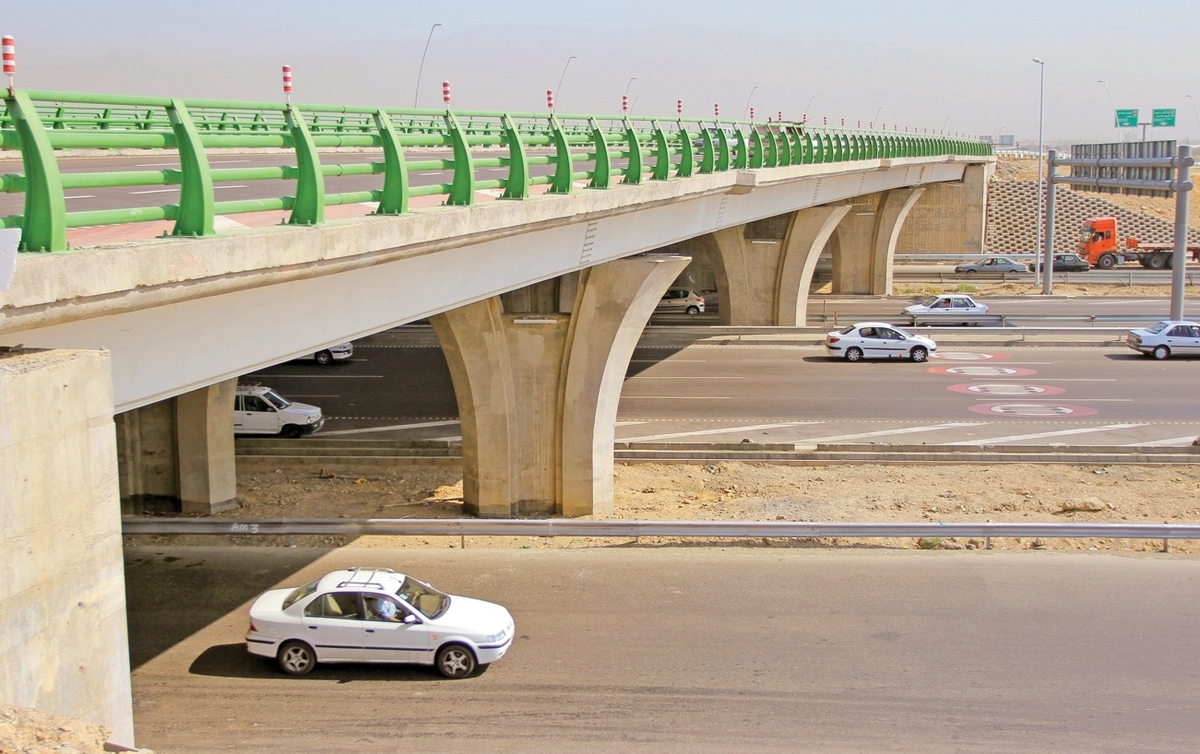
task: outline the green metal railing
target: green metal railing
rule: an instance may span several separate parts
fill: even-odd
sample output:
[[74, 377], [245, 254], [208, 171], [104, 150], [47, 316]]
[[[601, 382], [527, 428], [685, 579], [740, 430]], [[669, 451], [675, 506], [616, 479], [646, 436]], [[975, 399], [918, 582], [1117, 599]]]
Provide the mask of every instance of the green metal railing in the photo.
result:
[[[21, 251], [65, 251], [68, 228], [150, 221], [174, 221], [174, 236], [214, 236], [214, 216], [275, 210], [288, 211], [290, 225], [321, 225], [328, 205], [374, 202], [377, 215], [403, 215], [414, 196], [445, 196], [445, 205], [472, 205], [479, 190], [502, 189], [504, 199], [529, 198], [533, 186], [546, 184], [550, 193], [570, 194], [581, 180], [596, 189], [738, 169], [904, 157], [991, 154], [987, 142], [891, 132], [699, 119], [572, 115], [395, 109], [178, 99], [17, 90], [5, 98], [6, 108], [0, 119], [0, 149], [21, 151], [24, 173], [0, 175], [0, 192], [24, 194], [24, 214], [0, 217], [0, 227], [22, 229]], [[81, 149], [178, 150], [179, 169], [60, 173], [58, 161], [64, 151]], [[179, 186], [178, 204], [67, 212], [65, 190], [137, 186]], [[278, 148], [294, 151], [295, 165], [214, 169], [207, 151], [226, 148], [248, 150]], [[293, 195], [236, 201], [216, 201], [213, 183], [258, 180], [296, 181]], [[341, 164], [323, 164], [321, 149], [355, 147], [382, 151], [381, 160]], [[328, 194], [326, 177], [380, 175], [379, 189]], [[450, 183], [410, 186], [409, 171], [449, 171]], [[447, 156], [414, 160], [405, 155], [417, 149]], [[508, 169], [506, 178], [484, 178], [479, 170]], [[531, 166], [554, 166], [548, 175], [531, 176]]]

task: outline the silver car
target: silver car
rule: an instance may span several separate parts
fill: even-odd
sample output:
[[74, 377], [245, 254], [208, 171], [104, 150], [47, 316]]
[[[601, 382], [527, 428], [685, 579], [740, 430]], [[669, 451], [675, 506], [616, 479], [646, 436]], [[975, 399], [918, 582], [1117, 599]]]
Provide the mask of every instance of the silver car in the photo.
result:
[[1161, 360], [1169, 358], [1173, 354], [1200, 354], [1200, 324], [1189, 321], [1168, 321], [1159, 322], [1143, 329], [1132, 330], [1127, 335], [1126, 344], [1131, 348], [1145, 355]]
[[955, 273], [965, 273], [969, 275], [979, 273], [1002, 273], [1015, 272], [1022, 273], [1030, 271], [1027, 265], [1005, 257], [987, 257], [977, 262], [955, 266]]
[[667, 290], [663, 297], [656, 306], [656, 312], [680, 312], [688, 314], [699, 314], [704, 312], [705, 303], [703, 298], [693, 291], [685, 288], [672, 288]]
[[853, 363], [863, 359], [898, 359], [907, 358], [919, 363], [927, 360], [936, 350], [936, 343], [928, 337], [908, 333], [888, 323], [865, 322], [852, 325], [828, 334], [824, 345], [829, 356], [841, 357]]

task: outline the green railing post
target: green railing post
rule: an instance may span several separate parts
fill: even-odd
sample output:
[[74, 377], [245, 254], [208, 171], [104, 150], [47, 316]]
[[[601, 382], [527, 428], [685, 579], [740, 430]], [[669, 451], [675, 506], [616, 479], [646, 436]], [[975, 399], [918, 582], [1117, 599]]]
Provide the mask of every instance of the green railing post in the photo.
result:
[[717, 157], [715, 167], [715, 171], [727, 171], [731, 165], [729, 142], [724, 127], [720, 125], [719, 121], [715, 121], [717, 132]]
[[588, 123], [595, 152], [595, 158], [593, 175], [590, 187], [605, 189], [610, 186], [611, 172], [611, 161], [608, 146], [603, 132], [595, 119], [589, 118]]
[[530, 176], [528, 163], [520, 137], [509, 116], [505, 114], [501, 118], [506, 140], [509, 150], [509, 168], [508, 177], [503, 196], [509, 199], [523, 199], [528, 197], [530, 185]]
[[790, 166], [793, 162], [792, 152], [785, 125], [781, 123], [778, 128], [779, 166]]
[[734, 164], [735, 169], [743, 169], [747, 168], [749, 163], [748, 159], [746, 138], [740, 126], [735, 126], [736, 149], [737, 151]]
[[806, 130], [802, 133], [803, 137], [804, 148], [803, 161], [804, 164], [812, 164], [815, 160], [815, 152], [813, 135]]
[[712, 137], [711, 130], [700, 123], [702, 142], [702, 152], [699, 169], [699, 174], [709, 174], [713, 172], [715, 165], [715, 151]]
[[9, 113], [20, 140], [26, 187], [20, 251], [66, 251], [65, 201], [60, 175], [53, 148], [31, 101], [24, 92], [17, 90], [10, 93], [6, 100]]
[[641, 145], [638, 140], [638, 136], [631, 123], [626, 119], [624, 123], [625, 129], [625, 136], [629, 151], [626, 168], [624, 172], [624, 184], [641, 184], [643, 168], [643, 157]]
[[319, 156], [303, 116], [299, 110], [289, 107], [285, 114], [288, 127], [290, 131], [297, 159], [297, 187], [291, 214], [288, 224], [313, 225], [324, 223], [324, 181]]
[[773, 129], [768, 125], [765, 132], [766, 138], [766, 167], [776, 167], [780, 165], [779, 160], [778, 143]]
[[760, 168], [764, 166], [763, 146], [763, 142], [757, 126], [751, 129], [751, 145], [753, 152], [750, 158], [750, 167], [755, 168]]
[[472, 155], [464, 133], [460, 127], [455, 116], [448, 111], [444, 117], [451, 140], [455, 165], [451, 188], [446, 204], [456, 206], [469, 206], [475, 203], [475, 173]]
[[676, 174], [677, 177], [690, 177], [694, 174], [695, 168], [695, 155], [692, 137], [681, 119], [678, 123], [679, 128], [678, 137], [681, 143], [680, 151], [681, 159]]
[[652, 124], [654, 131], [656, 161], [651, 180], [668, 180], [670, 176], [671, 156], [667, 138], [659, 122], [655, 119]]
[[379, 109], [373, 116], [375, 124], [381, 138], [385, 164], [384, 182], [380, 200], [376, 210], [377, 215], [393, 215], [402, 214], [408, 211], [409, 189], [409, 177], [403, 151], [399, 139], [389, 115]]
[[182, 176], [178, 215], [172, 233], [178, 236], [205, 236], [214, 234], [214, 193], [211, 172], [199, 133], [189, 113], [181, 100], [172, 99], [167, 111], [178, 148]]
[[51, 128], [60, 130], [65, 128], [65, 124], [63, 122], [65, 115], [65, 107], [59, 106], [56, 110], [55, 117]]
[[551, 114], [550, 119], [551, 134], [556, 148], [555, 171], [549, 193], [568, 194], [572, 192], [573, 186], [573, 163], [566, 136], [555, 116]]

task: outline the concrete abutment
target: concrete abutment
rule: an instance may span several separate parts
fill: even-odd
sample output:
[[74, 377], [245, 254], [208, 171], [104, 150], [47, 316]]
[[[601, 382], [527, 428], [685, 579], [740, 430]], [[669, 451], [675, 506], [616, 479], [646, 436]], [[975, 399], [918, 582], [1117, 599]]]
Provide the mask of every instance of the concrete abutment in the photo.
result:
[[613, 447], [617, 406], [626, 370], [640, 334], [662, 295], [690, 260], [682, 256], [649, 254], [616, 260], [446, 312], [431, 319], [447, 359], [456, 392], [463, 437], [464, 508], [473, 515], [494, 518], [555, 514], [574, 516], [613, 511]]

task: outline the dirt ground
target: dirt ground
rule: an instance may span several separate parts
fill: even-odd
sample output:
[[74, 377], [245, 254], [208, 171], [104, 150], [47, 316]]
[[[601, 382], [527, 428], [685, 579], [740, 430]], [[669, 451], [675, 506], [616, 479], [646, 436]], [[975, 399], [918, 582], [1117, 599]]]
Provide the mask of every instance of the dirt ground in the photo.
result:
[[[617, 464], [615, 478], [615, 512], [610, 516], [587, 516], [591, 519], [898, 522], [931, 521], [1200, 523], [1200, 466], [950, 465], [866, 465], [785, 466], [756, 463], [720, 463], [705, 465], [661, 464]], [[224, 518], [461, 518], [462, 478], [457, 469], [436, 467], [332, 473], [282, 466], [273, 473], [242, 474], [239, 481], [240, 508], [220, 515]], [[574, 547], [697, 544], [696, 540], [607, 538], [467, 537], [228, 537], [221, 538], [240, 545], [395, 547]], [[975, 549], [987, 546], [982, 540], [859, 540], [826, 538], [819, 540], [721, 540], [720, 545]], [[994, 539], [992, 549], [1021, 549], [1158, 551], [1162, 541]], [[128, 544], [213, 544], [212, 536], [165, 537], [142, 535], [126, 538]], [[1200, 542], [1174, 541], [1171, 551], [1200, 553]]]
[[[103, 754], [109, 732], [103, 727], [78, 720], [23, 707], [0, 706], [0, 754]], [[135, 754], [155, 754], [148, 749], [139, 749]]]

